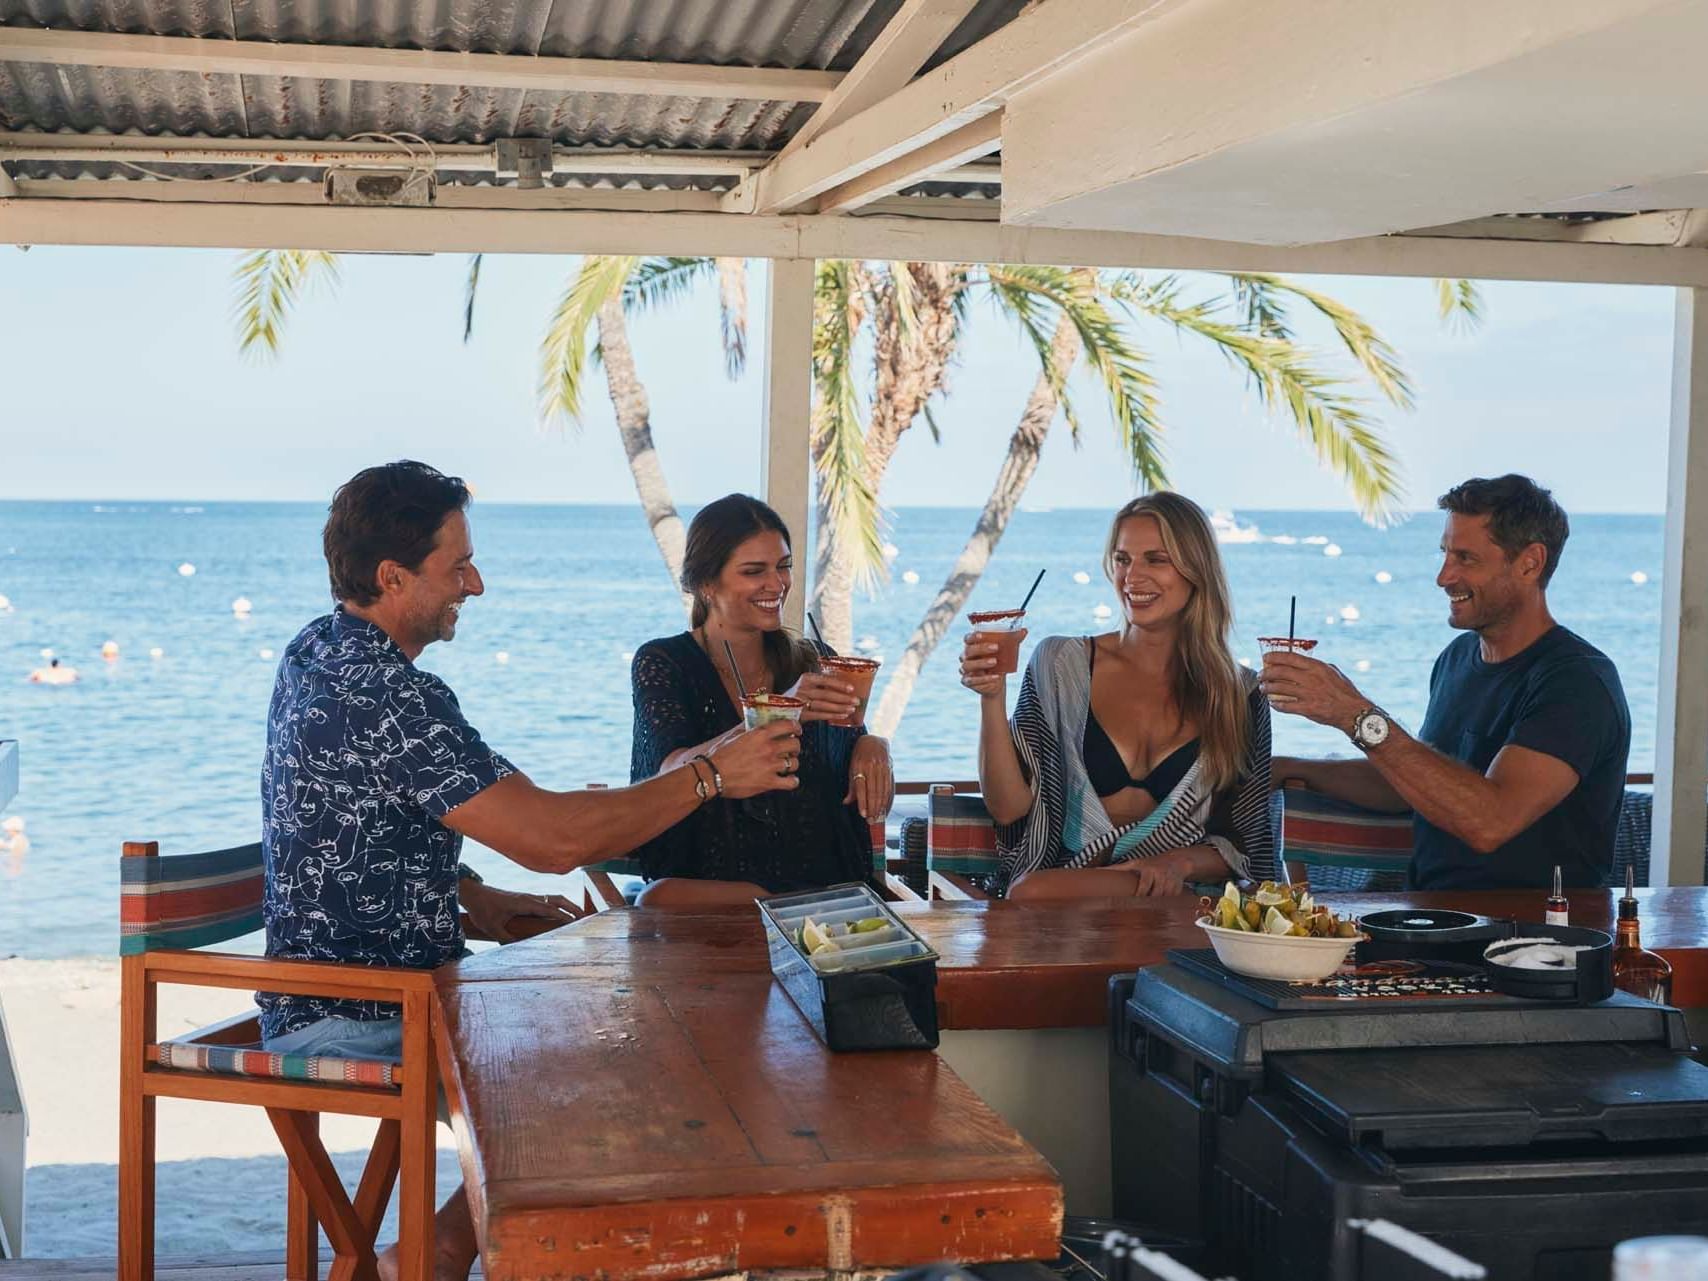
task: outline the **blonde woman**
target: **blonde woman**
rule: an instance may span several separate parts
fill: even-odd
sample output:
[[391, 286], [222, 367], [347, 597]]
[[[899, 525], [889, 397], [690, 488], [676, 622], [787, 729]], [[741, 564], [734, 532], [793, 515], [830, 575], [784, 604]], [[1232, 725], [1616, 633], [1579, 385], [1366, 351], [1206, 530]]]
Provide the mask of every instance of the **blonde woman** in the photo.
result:
[[1006, 676], [994, 674], [996, 646], [968, 635], [961, 660], [961, 682], [981, 697], [978, 771], [986, 805], [996, 822], [1001, 871], [994, 889], [1016, 899], [1150, 896], [1183, 893], [1189, 883], [1271, 875], [1269, 710], [1254, 674], [1241, 668], [1229, 653], [1230, 596], [1211, 524], [1200, 507], [1176, 493], [1158, 492], [1135, 499], [1115, 514], [1103, 563], [1120, 602], [1122, 626], [1116, 633], [1089, 637], [1048, 637], [1038, 645], [1026, 670], [1012, 722], [1006, 719]]

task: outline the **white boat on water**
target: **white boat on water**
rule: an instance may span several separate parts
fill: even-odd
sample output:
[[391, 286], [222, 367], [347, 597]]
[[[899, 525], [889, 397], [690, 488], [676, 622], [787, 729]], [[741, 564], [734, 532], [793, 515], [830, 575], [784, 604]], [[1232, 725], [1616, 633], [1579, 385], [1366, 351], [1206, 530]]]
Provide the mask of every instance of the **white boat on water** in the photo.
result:
[[1233, 513], [1226, 510], [1218, 509], [1211, 514], [1210, 521], [1218, 542], [1238, 544], [1262, 542], [1264, 538], [1255, 524], [1240, 524]]

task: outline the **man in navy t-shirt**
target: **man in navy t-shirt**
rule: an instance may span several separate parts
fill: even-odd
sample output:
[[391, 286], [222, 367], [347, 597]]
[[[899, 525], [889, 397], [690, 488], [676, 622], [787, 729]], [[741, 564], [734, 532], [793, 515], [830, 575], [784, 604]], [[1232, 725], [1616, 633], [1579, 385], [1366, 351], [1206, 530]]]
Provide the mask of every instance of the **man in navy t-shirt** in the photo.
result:
[[1549, 886], [1555, 865], [1570, 886], [1601, 886], [1609, 877], [1630, 739], [1630, 716], [1617, 670], [1606, 656], [1552, 618], [1545, 595], [1569, 532], [1566, 515], [1546, 490], [1521, 475], [1465, 481], [1438, 501], [1447, 516], [1438, 584], [1448, 595], [1451, 627], [1467, 631], [1444, 650], [1432, 670], [1428, 711], [1416, 738], [1390, 719], [1334, 667], [1298, 654], [1267, 654], [1261, 683], [1276, 708], [1346, 731], [1364, 760], [1310, 761], [1278, 757], [1271, 767], [1274, 779], [1297, 778], [1314, 789], [1372, 809], [1415, 812], [1410, 884], [1419, 889], [1481, 889]]

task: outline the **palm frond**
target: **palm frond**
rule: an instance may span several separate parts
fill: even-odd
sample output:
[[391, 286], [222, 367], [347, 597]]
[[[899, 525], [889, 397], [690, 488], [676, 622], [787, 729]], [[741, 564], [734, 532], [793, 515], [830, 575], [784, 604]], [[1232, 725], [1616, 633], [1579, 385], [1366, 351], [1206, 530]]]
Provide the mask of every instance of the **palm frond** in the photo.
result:
[[[1161, 449], [1162, 426], [1157, 387], [1148, 359], [1107, 304], [1103, 278], [1089, 270], [1045, 267], [994, 265], [985, 268], [991, 285], [1011, 308], [1020, 293], [1047, 299], [1052, 309], [1072, 322], [1081, 343], [1081, 358], [1099, 377], [1123, 448], [1139, 481], [1149, 489], [1166, 486], [1166, 466]], [[1052, 370], [1054, 323], [1046, 336], [1038, 325], [1022, 322], [1045, 364], [1045, 368], [1077, 440], [1079, 427], [1066, 393], [1068, 370]]]
[[284, 321], [297, 301], [321, 279], [335, 285], [339, 274], [336, 254], [324, 251], [262, 250], [245, 255], [238, 264], [234, 278], [237, 291], [233, 309], [241, 355], [257, 358], [278, 356]]
[[1304, 301], [1332, 324], [1344, 348], [1353, 357], [1386, 399], [1399, 408], [1409, 410], [1415, 407], [1415, 391], [1396, 351], [1362, 315], [1337, 299], [1282, 276], [1259, 273], [1231, 273], [1237, 300], [1242, 290], [1251, 298], [1264, 300], [1257, 305], [1261, 314], [1271, 318], [1266, 327], [1259, 325], [1254, 330], [1264, 337], [1289, 340], [1293, 337], [1286, 319], [1285, 297], [1290, 296]]
[[1479, 327], [1483, 319], [1483, 299], [1476, 281], [1460, 278], [1437, 278], [1436, 283], [1439, 316], [1442, 322], [1451, 332], [1468, 333]]
[[865, 587], [881, 579], [884, 573], [882, 516], [875, 492], [868, 479], [864, 437], [854, 364], [854, 348], [865, 313], [864, 281], [853, 262], [826, 259], [817, 263], [812, 350], [815, 386], [811, 432], [818, 487], [834, 524], [833, 537], [848, 540], [858, 584]]
[[477, 253], [471, 255], [464, 290], [464, 316], [463, 339], [465, 344], [471, 340], [474, 321], [475, 305], [484, 254]]
[[700, 257], [649, 257], [638, 261], [623, 286], [622, 299], [625, 312], [635, 312], [673, 302], [690, 291], [703, 278], [709, 276], [716, 270], [712, 259]]
[[899, 333], [904, 342], [911, 342], [918, 331], [918, 300], [917, 283], [909, 263], [896, 261], [888, 263], [886, 277], [895, 313]]
[[1312, 352], [1291, 342], [1262, 336], [1216, 318], [1209, 304], [1186, 304], [1175, 298], [1151, 299], [1150, 314], [1178, 329], [1210, 340], [1231, 363], [1247, 372], [1267, 410], [1285, 409], [1303, 441], [1311, 447], [1322, 464], [1348, 487], [1364, 519], [1379, 526], [1390, 523], [1403, 492], [1398, 465], [1381, 434], [1381, 425], [1345, 380], [1319, 367]]
[[1230, 273], [1229, 278], [1233, 288], [1235, 305], [1244, 311], [1244, 327], [1266, 337], [1289, 339], [1293, 337], [1285, 306], [1278, 306], [1274, 293], [1257, 285], [1255, 276], [1247, 273]]
[[583, 258], [574, 280], [557, 305], [540, 351], [539, 410], [542, 421], [579, 425], [588, 351], [588, 337], [601, 307], [610, 300], [623, 295], [639, 261], [633, 256], [591, 255]]
[[747, 272], [745, 259], [724, 257], [716, 259], [720, 304], [720, 327], [727, 376], [733, 379], [740, 376], [745, 366], [747, 313]]

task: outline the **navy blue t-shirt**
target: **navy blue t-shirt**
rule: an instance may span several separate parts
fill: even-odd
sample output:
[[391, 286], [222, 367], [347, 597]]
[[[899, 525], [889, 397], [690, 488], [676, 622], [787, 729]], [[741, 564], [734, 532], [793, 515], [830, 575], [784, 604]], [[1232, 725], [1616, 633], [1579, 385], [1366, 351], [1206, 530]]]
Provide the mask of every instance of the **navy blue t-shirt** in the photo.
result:
[[1559, 805], [1491, 854], [1483, 854], [1419, 816], [1414, 819], [1414, 854], [1408, 879], [1418, 889], [1548, 888], [1554, 865], [1560, 865], [1567, 886], [1600, 886], [1610, 873], [1631, 732], [1629, 712], [1616, 667], [1604, 654], [1564, 627], [1558, 625], [1520, 653], [1497, 664], [1482, 660], [1478, 635], [1469, 632], [1455, 639], [1438, 657], [1431, 676], [1428, 710], [1419, 737], [1434, 748], [1483, 774], [1504, 745], [1513, 744], [1562, 760], [1576, 772], [1579, 782]]
[[[449, 811], [515, 770], [462, 717], [456, 697], [441, 679], [416, 667], [383, 629], [340, 609], [307, 625], [281, 658], [270, 705], [262, 782], [265, 882], [263, 906], [267, 956], [425, 969], [458, 957], [465, 945], [458, 914], [457, 868], [463, 837], [438, 821]], [[397, 1016], [396, 1005], [258, 992], [264, 1038], [278, 1037], [330, 1016], [369, 1020]]]

